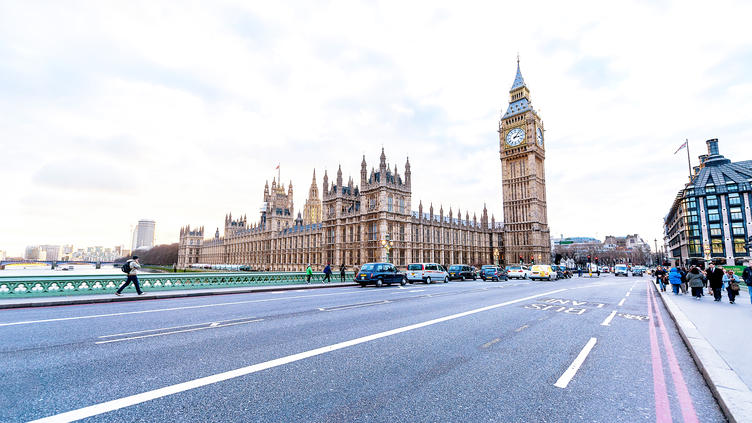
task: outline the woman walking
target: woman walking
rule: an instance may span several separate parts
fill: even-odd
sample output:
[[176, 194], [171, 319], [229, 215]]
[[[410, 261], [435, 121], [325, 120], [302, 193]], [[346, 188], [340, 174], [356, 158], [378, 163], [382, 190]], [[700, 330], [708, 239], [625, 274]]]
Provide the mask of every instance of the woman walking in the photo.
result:
[[690, 270], [687, 277], [689, 286], [693, 297], [699, 300], [703, 297], [703, 278], [701, 273], [698, 267], [694, 266]]
[[716, 266], [710, 262], [707, 273], [708, 282], [714, 296], [714, 300], [717, 302], [720, 302], [722, 298], [722, 292], [724, 273], [720, 266]]
[[665, 280], [664, 280], [666, 272], [664, 271], [662, 266], [658, 266], [657, 270], [656, 270], [655, 274], [657, 281], [657, 283], [659, 283], [661, 291], [665, 292], [666, 291]]
[[726, 288], [730, 303], [734, 305], [736, 296], [739, 292], [739, 283], [741, 280], [736, 276], [732, 270], [727, 270], [726, 274], [724, 277], [724, 285]]
[[679, 295], [679, 288], [682, 282], [681, 273], [677, 267], [671, 267], [669, 274], [669, 282], [671, 285], [674, 295]]

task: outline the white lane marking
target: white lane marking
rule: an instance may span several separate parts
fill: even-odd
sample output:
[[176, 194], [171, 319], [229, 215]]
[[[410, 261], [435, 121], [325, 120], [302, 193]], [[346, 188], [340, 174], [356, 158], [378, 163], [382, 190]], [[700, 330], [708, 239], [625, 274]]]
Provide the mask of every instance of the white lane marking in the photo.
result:
[[571, 381], [582, 364], [596, 343], [597, 339], [593, 337], [587, 343], [573, 362], [557, 381], [554, 385], [555, 386], [563, 389], [567, 387], [569, 382]]
[[425, 289], [415, 289], [407, 291], [408, 293], [421, 292], [425, 291]]
[[346, 295], [355, 294], [363, 291], [354, 291], [352, 292], [344, 292], [324, 294], [294, 296], [282, 298], [274, 298], [251, 300], [232, 302], [199, 305], [146, 310], [124, 312], [94, 315], [68, 317], [48, 319], [35, 320], [0, 323], [0, 327], [9, 326], [29, 324], [75, 320], [118, 316], [149, 313], [180, 310], [195, 309], [220, 306], [268, 302], [294, 299], [341, 295]]
[[611, 321], [612, 321], [616, 314], [616, 311], [612, 311], [610, 315], [600, 324], [603, 326], [609, 326]]
[[318, 308], [319, 311], [327, 312], [344, 310], [371, 306], [391, 303], [393, 301], [386, 300], [377, 302], [360, 304], [352, 305], [327, 308]]
[[626, 297], [630, 296], [630, 292], [628, 292], [625, 294], [625, 298]]
[[265, 319], [254, 319], [245, 321], [222, 324], [221, 325], [215, 322], [208, 326], [200, 327], [196, 328], [179, 330], [153, 334], [130, 337], [100, 341], [95, 342], [95, 344], [104, 344], [124, 341], [147, 338], [168, 335], [173, 334], [190, 332], [208, 329], [213, 328], [219, 328], [262, 321]]
[[520, 327], [516, 329], [515, 328], [515, 332], [519, 332], [530, 326], [528, 325], [524, 325]]
[[32, 421], [37, 423], [46, 422], [70, 422], [116, 410], [185, 391], [239, 377], [330, 352], [421, 328], [432, 325], [536, 298], [550, 295], [568, 290], [564, 288], [483, 307], [386, 331], [326, 346], [225, 372], [125, 397], [54, 415]]
[[208, 324], [206, 322], [202, 323], [176, 326], [160, 328], [146, 330], [136, 331], [106, 335], [99, 336], [98, 338], [107, 338], [111, 337], [131, 335], [151, 332], [155, 332], [164, 330], [179, 329], [185, 328], [192, 327], [202, 326]]
[[626, 298], [623, 298], [618, 304], [618, 306], [623, 306], [623, 305], [626, 300]]

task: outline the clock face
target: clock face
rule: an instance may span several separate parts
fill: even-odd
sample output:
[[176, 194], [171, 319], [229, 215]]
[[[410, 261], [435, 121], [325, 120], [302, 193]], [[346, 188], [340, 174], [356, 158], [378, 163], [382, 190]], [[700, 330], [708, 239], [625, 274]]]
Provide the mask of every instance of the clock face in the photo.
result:
[[543, 134], [541, 129], [539, 128], [537, 128], [536, 135], [536, 140], [539, 146], [542, 147], [543, 147]]
[[523, 142], [525, 135], [525, 131], [520, 128], [516, 128], [511, 130], [507, 133], [506, 140], [507, 145], [514, 147], [519, 145]]

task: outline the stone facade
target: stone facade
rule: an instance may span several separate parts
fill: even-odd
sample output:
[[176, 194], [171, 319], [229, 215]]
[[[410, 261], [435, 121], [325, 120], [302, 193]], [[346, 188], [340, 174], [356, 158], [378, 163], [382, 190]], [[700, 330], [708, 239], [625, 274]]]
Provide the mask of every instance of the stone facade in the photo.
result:
[[345, 185], [340, 167], [334, 181], [330, 183], [327, 172], [323, 176], [322, 199], [318, 198], [315, 176], [304, 208], [305, 218], [299, 213], [295, 219], [291, 183], [287, 191], [274, 180], [270, 188], [267, 182], [264, 192], [265, 204], [258, 222], [250, 225], [245, 216], [235, 220], [230, 213], [226, 217], [223, 237], [217, 230], [213, 239], [203, 239], [203, 227], [195, 231], [188, 226], [181, 229], [178, 262], [180, 268], [195, 264], [238, 264], [261, 270], [302, 271], [309, 263], [316, 269], [328, 263], [338, 265], [343, 263], [349, 268], [368, 262], [389, 260], [399, 266], [418, 261], [430, 261], [444, 264], [465, 263], [477, 265], [494, 262], [494, 248], [501, 258], [503, 225], [497, 224], [484, 207], [480, 219], [466, 212], [464, 218], [458, 209], [456, 217], [451, 209], [446, 216], [442, 206], [437, 214], [432, 205], [425, 212], [421, 202], [417, 211], [412, 211], [411, 173], [409, 159], [405, 164], [404, 176], [399, 174], [397, 166], [388, 166], [383, 148], [378, 167], [368, 172], [366, 160], [362, 159], [359, 186], [350, 177]]
[[499, 121], [500, 153], [502, 168], [502, 188], [503, 194], [505, 263], [520, 262], [520, 256], [525, 263], [549, 263], [551, 256], [550, 234], [547, 222], [547, 209], [545, 175], [545, 146], [543, 122], [531, 103], [529, 91], [521, 74], [518, 59], [517, 73], [510, 92], [509, 106]]

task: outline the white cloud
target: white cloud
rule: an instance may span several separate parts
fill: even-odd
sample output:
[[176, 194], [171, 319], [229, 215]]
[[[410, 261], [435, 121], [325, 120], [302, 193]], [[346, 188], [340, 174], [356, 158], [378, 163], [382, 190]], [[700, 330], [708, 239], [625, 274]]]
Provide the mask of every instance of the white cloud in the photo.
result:
[[[212, 3], [182, 4], [151, 2], [62, 4], [0, 3], [0, 140], [4, 153], [0, 174], [5, 185], [0, 247], [18, 255], [27, 243], [128, 244], [127, 227], [143, 217], [156, 219], [158, 242], [174, 242], [179, 227], [187, 223], [218, 227], [225, 212], [256, 214], [265, 180], [274, 177], [276, 163], [282, 163], [282, 180], [294, 182], [297, 206], [303, 205], [314, 167], [320, 184], [324, 169], [334, 174], [338, 164], [358, 181], [361, 155], [373, 166], [383, 144], [390, 162], [402, 169], [409, 154], [413, 172], [413, 202], [480, 212], [485, 202], [498, 219], [502, 208], [497, 126], [514, 76], [515, 56], [520, 51], [523, 74], [546, 124], [549, 219], [554, 234], [579, 235], [638, 233], [650, 239], [660, 237], [661, 219], [686, 177], [686, 163], [672, 152], [687, 137], [694, 157], [702, 152], [704, 139], [720, 137], [722, 151], [734, 160], [743, 159], [748, 145], [752, 48], [745, 17], [752, 14], [750, 3], [722, 1], [710, 8], [700, 2], [536, 3], [464, 2], [462, 8], [451, 2]], [[65, 187], [79, 182], [79, 190], [70, 194]]]

